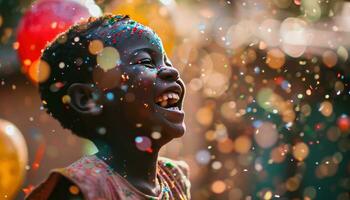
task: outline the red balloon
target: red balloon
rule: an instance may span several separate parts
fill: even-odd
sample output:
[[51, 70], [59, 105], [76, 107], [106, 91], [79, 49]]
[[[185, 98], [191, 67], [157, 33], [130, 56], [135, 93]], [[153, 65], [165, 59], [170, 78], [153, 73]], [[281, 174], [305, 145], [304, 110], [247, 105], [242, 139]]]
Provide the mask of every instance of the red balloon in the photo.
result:
[[33, 63], [39, 59], [41, 55], [41, 50], [45, 47], [47, 43], [54, 39], [58, 34], [68, 29], [72, 25], [82, 19], [90, 16], [88, 9], [84, 6], [76, 2], [69, 0], [39, 0], [31, 6], [31, 8], [25, 13], [20, 22], [17, 31], [18, 53], [20, 59], [23, 65], [24, 72], [27, 72]]

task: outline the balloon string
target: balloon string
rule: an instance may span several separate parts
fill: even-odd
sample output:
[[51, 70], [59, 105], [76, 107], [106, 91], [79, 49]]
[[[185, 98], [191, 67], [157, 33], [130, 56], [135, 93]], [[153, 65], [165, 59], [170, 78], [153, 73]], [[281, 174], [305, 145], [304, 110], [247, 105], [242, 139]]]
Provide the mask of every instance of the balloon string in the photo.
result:
[[[39, 146], [37, 150], [34, 158], [34, 162], [32, 163], [31, 167], [33, 170], [29, 175], [30, 178], [36, 170], [40, 167], [40, 163], [44, 155], [46, 148], [46, 143], [44, 142], [42, 142]], [[28, 186], [23, 188], [22, 190], [25, 194], [26, 197], [34, 188], [33, 184], [28, 184]]]
[[44, 155], [46, 147], [46, 144], [45, 143], [41, 143], [38, 148], [37, 153], [36, 151], [34, 162], [32, 164], [32, 168], [33, 170], [37, 170], [40, 166], [40, 163]]

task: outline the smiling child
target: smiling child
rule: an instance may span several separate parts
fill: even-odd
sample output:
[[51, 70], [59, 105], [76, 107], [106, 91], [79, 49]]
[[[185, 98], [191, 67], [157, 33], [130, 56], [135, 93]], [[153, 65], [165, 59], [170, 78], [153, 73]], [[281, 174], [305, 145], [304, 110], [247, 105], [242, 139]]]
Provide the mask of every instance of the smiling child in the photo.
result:
[[127, 16], [116, 15], [106, 15], [98, 18], [91, 18], [72, 27], [67, 31], [59, 35], [45, 50], [41, 58], [41, 68], [47, 66], [50, 70], [50, 76], [38, 85], [42, 100], [47, 112], [59, 121], [63, 127], [70, 129], [74, 134], [92, 141], [99, 151], [94, 155], [84, 157], [65, 168], [53, 170], [47, 179], [30, 193], [26, 199], [54, 199], [129, 200], [158, 199], [185, 200], [190, 199], [190, 183], [188, 177], [188, 165], [182, 161], [175, 161], [158, 156], [159, 149], [172, 140], [182, 136], [186, 129], [184, 122], [183, 102], [185, 91], [184, 82], [179, 78], [179, 73], [172, 65], [164, 50], [161, 40], [151, 29], [131, 19]]

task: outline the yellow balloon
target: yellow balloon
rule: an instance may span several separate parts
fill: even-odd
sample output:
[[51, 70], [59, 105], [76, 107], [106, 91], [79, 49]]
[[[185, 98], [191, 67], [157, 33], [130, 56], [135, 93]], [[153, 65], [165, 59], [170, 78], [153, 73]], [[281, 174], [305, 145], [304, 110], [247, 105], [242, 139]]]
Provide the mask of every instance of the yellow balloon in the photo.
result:
[[21, 133], [15, 125], [5, 120], [0, 119], [0, 199], [13, 199], [18, 191], [24, 179], [25, 173], [26, 172], [25, 167], [27, 163], [28, 158], [27, 147], [24, 138]]
[[172, 21], [170, 15], [170, 11], [166, 7], [161, 5], [158, 1], [152, 0], [154, 1], [148, 1], [138, 0], [126, 1], [122, 0], [115, 4], [115, 8], [110, 11], [114, 14], [125, 14], [129, 15], [132, 19], [153, 29], [162, 40], [164, 48], [168, 55], [171, 55], [173, 48], [175, 44], [176, 37], [176, 33], [175, 26]]

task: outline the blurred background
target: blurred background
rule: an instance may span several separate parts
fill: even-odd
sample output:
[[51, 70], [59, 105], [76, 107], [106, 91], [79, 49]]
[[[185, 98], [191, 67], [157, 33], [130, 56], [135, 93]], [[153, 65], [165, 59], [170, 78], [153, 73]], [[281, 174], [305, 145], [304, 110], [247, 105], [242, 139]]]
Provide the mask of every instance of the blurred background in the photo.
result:
[[153, 28], [162, 39], [168, 55], [186, 83], [187, 93], [185, 104], [187, 132], [183, 138], [175, 140], [162, 149], [162, 155], [187, 161], [191, 168], [192, 196], [194, 200], [304, 199], [348, 200], [350, 188], [350, 105], [350, 90], [349, 86], [350, 66], [349, 56], [350, 40], [350, 2], [341, 0], [147, 0], [40, 0], [35, 2], [28, 0], [0, 0], [0, 199], [21, 199], [36, 185], [45, 179], [51, 169], [67, 166], [84, 155], [95, 153], [96, 149], [89, 141], [78, 138], [63, 128], [43, 110], [36, 85], [40, 79], [35, 74], [41, 49], [55, 36], [83, 17], [98, 16], [102, 13], [129, 14], [132, 18]]

